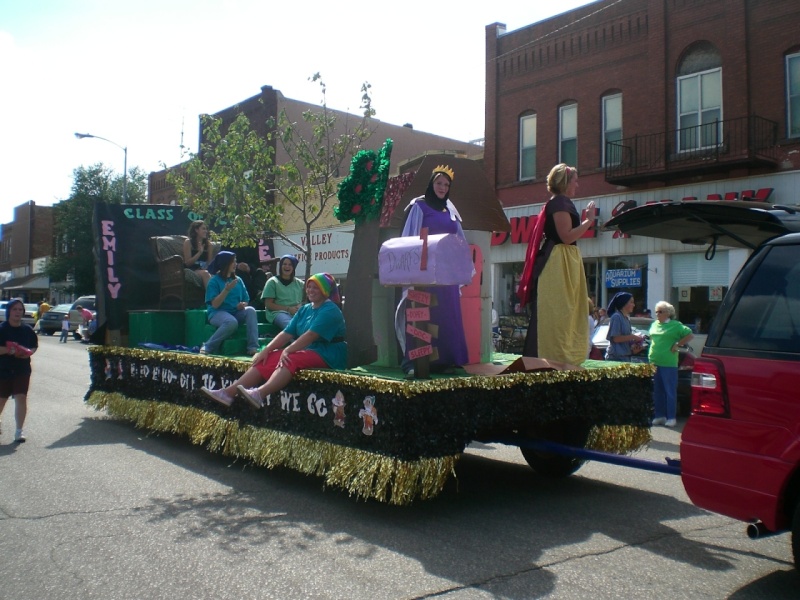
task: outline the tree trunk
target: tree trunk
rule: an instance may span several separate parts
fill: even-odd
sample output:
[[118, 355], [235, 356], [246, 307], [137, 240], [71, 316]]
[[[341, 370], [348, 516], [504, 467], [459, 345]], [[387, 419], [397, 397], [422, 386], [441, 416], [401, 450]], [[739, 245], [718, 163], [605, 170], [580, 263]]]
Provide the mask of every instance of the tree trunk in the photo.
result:
[[378, 353], [373, 335], [372, 306], [373, 285], [378, 272], [379, 234], [379, 219], [374, 219], [364, 223], [356, 223], [346, 284], [344, 310], [347, 331], [348, 355], [348, 368], [371, 363], [377, 361]]

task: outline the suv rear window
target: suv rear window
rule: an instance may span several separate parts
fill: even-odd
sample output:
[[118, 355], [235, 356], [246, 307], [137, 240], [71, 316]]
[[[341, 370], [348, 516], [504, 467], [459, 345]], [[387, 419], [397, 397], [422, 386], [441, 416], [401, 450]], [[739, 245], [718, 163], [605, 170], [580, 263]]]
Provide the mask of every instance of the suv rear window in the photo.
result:
[[798, 260], [798, 249], [796, 245], [770, 246], [768, 252], [747, 284], [733, 311], [720, 341], [720, 347], [763, 351], [800, 353], [800, 264]]

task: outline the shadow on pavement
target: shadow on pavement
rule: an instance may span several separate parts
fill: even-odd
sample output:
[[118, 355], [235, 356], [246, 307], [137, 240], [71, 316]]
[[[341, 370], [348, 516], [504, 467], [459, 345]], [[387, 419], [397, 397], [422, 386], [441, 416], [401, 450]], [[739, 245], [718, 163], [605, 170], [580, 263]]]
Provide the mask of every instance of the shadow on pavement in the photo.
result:
[[[276, 545], [289, 552], [299, 552], [321, 541], [334, 542], [364, 558], [385, 549], [422, 562], [427, 572], [456, 583], [452, 589], [477, 588], [513, 599], [553, 593], [557, 576], [547, 566], [568, 558], [559, 548], [578, 543], [585, 544], [587, 556], [627, 546], [642, 547], [671, 561], [684, 562], [709, 571], [728, 571], [735, 567], [730, 550], [687, 538], [664, 522], [707, 514], [691, 505], [668, 496], [576, 476], [556, 481], [540, 478], [527, 466], [467, 454], [457, 463], [457, 480], [451, 481], [439, 497], [402, 508], [371, 501], [356, 501], [340, 490], [324, 489], [323, 480], [282, 468], [268, 470], [205, 451], [179, 436], [146, 433], [120, 421], [89, 417], [70, 434], [49, 447], [53, 448], [90, 445], [124, 444], [225, 485], [233, 492], [207, 495], [155, 497], [135, 510], [152, 522], [180, 519], [183, 525], [178, 541], [204, 538], [233, 554], [245, 553], [260, 546]], [[524, 592], [509, 589], [508, 580], [525, 580]]]

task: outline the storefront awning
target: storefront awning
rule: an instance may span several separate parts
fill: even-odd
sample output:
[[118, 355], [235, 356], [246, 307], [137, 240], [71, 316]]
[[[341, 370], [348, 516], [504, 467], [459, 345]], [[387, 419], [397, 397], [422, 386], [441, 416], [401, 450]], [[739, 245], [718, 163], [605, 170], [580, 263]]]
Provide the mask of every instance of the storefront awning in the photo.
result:
[[48, 276], [38, 274], [26, 276], [12, 279], [0, 285], [0, 290], [6, 291], [17, 290], [49, 290], [50, 284]]

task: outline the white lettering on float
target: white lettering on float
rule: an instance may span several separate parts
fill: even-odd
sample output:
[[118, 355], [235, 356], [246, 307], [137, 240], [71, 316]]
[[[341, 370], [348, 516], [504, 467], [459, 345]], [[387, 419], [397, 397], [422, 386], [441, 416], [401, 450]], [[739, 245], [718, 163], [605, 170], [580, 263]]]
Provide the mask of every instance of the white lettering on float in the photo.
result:
[[[202, 385], [212, 390], [225, 388], [231, 386], [235, 380], [230, 378], [224, 377], [219, 378], [219, 384], [217, 384], [217, 378], [212, 374], [206, 373], [201, 375]], [[183, 388], [185, 389], [194, 390], [194, 377], [186, 374], [181, 374], [181, 382], [186, 381], [187, 383], [191, 383], [191, 388]]]
[[307, 399], [307, 404], [308, 410], [311, 415], [315, 414], [322, 417], [326, 416], [328, 412], [326, 400], [323, 398], [318, 398], [315, 393], [311, 393]]
[[289, 393], [283, 390], [281, 392], [281, 409], [287, 412], [300, 412], [301, 408], [299, 402], [299, 392]]
[[[131, 378], [149, 380], [159, 383], [172, 385], [177, 383], [181, 389], [187, 392], [193, 392], [199, 388], [197, 376], [193, 373], [158, 365], [152, 365], [132, 360], [128, 366], [128, 371]], [[328, 400], [312, 392], [306, 397], [306, 408], [309, 414], [325, 418], [329, 413]], [[302, 412], [302, 405], [299, 392], [288, 392], [282, 389], [280, 400], [280, 408], [288, 413], [296, 412]], [[231, 386], [235, 380], [228, 377], [219, 377], [211, 373], [205, 373], [199, 376], [200, 384], [210, 389], [220, 389]], [[264, 407], [271, 405], [271, 394], [264, 399]]]
[[181, 388], [185, 390], [192, 391], [195, 389], [195, 379], [194, 375], [187, 373], [180, 373], [179, 380], [179, 384]]

